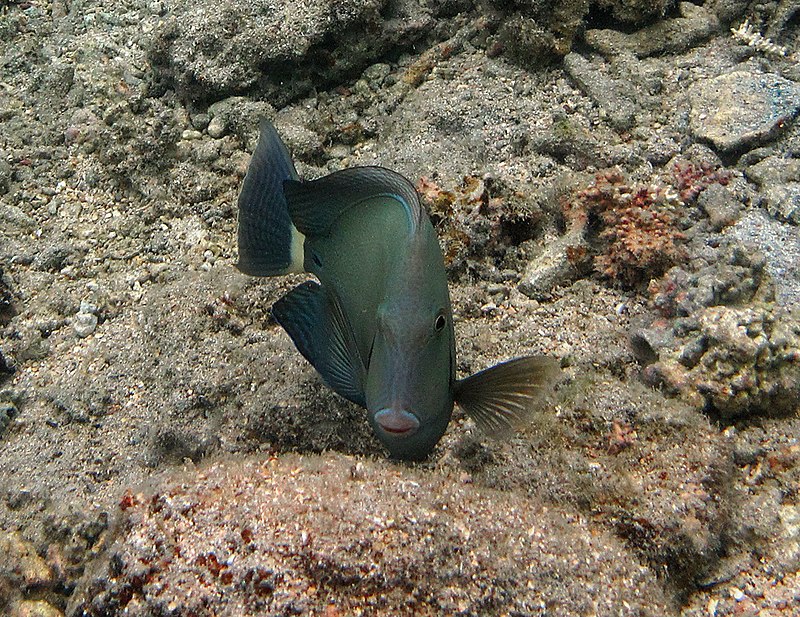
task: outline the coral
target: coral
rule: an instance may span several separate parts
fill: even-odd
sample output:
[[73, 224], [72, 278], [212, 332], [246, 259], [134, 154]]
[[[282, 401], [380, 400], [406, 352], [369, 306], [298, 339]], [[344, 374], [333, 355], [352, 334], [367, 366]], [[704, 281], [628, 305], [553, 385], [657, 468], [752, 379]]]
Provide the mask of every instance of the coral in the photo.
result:
[[602, 229], [596, 237], [603, 246], [594, 259], [595, 270], [627, 287], [634, 287], [662, 274], [665, 270], [684, 257], [685, 253], [682, 243], [684, 237], [677, 227], [675, 213], [676, 197], [669, 189], [658, 187], [630, 186], [620, 171], [612, 169], [598, 174], [593, 184], [577, 193], [572, 200], [563, 204], [565, 217], [570, 227], [586, 225], [598, 220]]
[[786, 48], [776, 44], [768, 38], [763, 36], [755, 27], [750, 24], [749, 19], [745, 19], [738, 27], [729, 29], [734, 39], [747, 45], [766, 55], [771, 55], [781, 57], [785, 57], [788, 53]]
[[460, 186], [446, 191], [429, 178], [422, 177], [416, 187], [443, 242], [445, 263], [450, 273], [461, 273], [470, 269], [471, 262], [477, 259], [487, 258], [501, 260], [510, 245], [516, 245], [534, 236], [542, 214], [525, 202], [520, 194], [491, 180], [473, 176], [465, 176]]
[[694, 258], [691, 262], [670, 268], [661, 279], [650, 281], [648, 288], [651, 306], [666, 318], [687, 317], [704, 307], [723, 305], [743, 305], [754, 300], [771, 300], [774, 294], [772, 280], [766, 270], [766, 259], [762, 253], [745, 248], [732, 239], [722, 239], [716, 246], [690, 247]]
[[705, 161], [698, 164], [688, 161], [680, 160], [674, 164], [673, 173], [676, 188], [679, 192], [680, 199], [684, 204], [696, 201], [699, 194], [712, 184], [727, 185], [731, 178], [730, 172], [721, 169]]
[[797, 412], [800, 399], [800, 327], [797, 314], [767, 304], [746, 308], [718, 306], [701, 309], [692, 318], [675, 320], [672, 328], [673, 340], [658, 351], [656, 361], [645, 368], [643, 376], [647, 384], [662, 387], [669, 393], [677, 395], [699, 408], [711, 411], [727, 418], [756, 414], [784, 414]]

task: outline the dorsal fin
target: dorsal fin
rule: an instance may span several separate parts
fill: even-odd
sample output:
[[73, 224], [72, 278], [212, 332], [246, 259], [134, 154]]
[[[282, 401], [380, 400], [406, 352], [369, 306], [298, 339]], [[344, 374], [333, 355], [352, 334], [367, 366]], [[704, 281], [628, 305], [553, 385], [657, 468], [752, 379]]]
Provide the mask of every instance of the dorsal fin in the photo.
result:
[[333, 223], [349, 208], [367, 199], [383, 196], [394, 198], [406, 209], [409, 219], [409, 231], [413, 234], [418, 229], [421, 213], [421, 206], [418, 195], [413, 185], [403, 176], [386, 168], [375, 166], [347, 168], [312, 181], [302, 181], [288, 180], [284, 182], [284, 193], [286, 197], [292, 221], [298, 230], [305, 235], [312, 236], [325, 234]]
[[[298, 178], [288, 151], [272, 124], [265, 119], [261, 124], [261, 131], [257, 146], [252, 156], [238, 200], [238, 246], [239, 254], [238, 269], [247, 274], [257, 276], [272, 276], [286, 273], [293, 269], [293, 251], [298, 252], [297, 248], [293, 246], [297, 232], [293, 228], [283, 189], [284, 180]], [[302, 245], [298, 251], [302, 254]]]

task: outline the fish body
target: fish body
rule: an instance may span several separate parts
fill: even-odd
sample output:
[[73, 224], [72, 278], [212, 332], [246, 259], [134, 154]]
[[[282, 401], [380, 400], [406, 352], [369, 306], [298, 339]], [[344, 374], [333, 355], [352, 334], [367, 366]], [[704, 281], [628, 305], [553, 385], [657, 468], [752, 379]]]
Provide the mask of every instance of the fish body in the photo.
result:
[[265, 121], [239, 197], [239, 270], [254, 276], [272, 276], [305, 271], [319, 280], [304, 282], [275, 303], [271, 312], [330, 388], [365, 409], [375, 433], [395, 458], [424, 459], [444, 434], [457, 400], [483, 429], [500, 434], [529, 414], [544, 387], [553, 378], [557, 366], [552, 359], [541, 357], [518, 358], [462, 380], [456, 380], [454, 328], [445, 268], [436, 233], [414, 187], [399, 174], [381, 167], [352, 167], [312, 181], [300, 182], [287, 150], [273, 126]]

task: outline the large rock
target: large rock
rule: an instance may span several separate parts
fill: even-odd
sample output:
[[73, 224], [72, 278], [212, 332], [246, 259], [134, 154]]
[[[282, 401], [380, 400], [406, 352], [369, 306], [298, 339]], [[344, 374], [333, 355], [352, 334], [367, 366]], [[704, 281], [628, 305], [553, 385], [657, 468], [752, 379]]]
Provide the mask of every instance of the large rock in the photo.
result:
[[652, 385], [660, 385], [702, 409], [710, 409], [727, 418], [759, 414], [797, 414], [800, 397], [800, 327], [797, 315], [767, 304], [744, 308], [720, 306], [702, 309], [691, 318], [676, 321], [672, 327], [677, 342], [657, 354], [659, 360], [645, 369], [645, 380]]
[[224, 2], [179, 0], [157, 35], [151, 49], [151, 57], [167, 84], [192, 99], [221, 98], [225, 95], [246, 92], [258, 84], [261, 94], [267, 93], [272, 102], [286, 101], [311, 84], [303, 82], [313, 75], [314, 86], [363, 67], [394, 43], [408, 45], [434, 25], [430, 15], [414, 2], [393, 4], [386, 16], [387, 0], [348, 0], [344, 2], [317, 0], [299, 3], [285, 0], [265, 0]]
[[800, 85], [771, 73], [758, 74], [746, 71], [735, 71], [695, 84], [690, 91], [690, 128], [697, 138], [711, 142], [718, 150], [731, 151], [746, 149], [772, 138], [794, 118], [800, 110]]
[[[625, 53], [629, 53], [641, 58], [662, 54], [683, 52], [709, 37], [719, 26], [717, 17], [703, 7], [696, 6], [688, 2], [680, 2], [680, 17], [660, 20], [635, 32], [629, 33], [608, 29], [588, 29], [584, 37], [588, 44], [607, 56], [615, 56]], [[650, 3], [655, 12], [663, 11], [663, 3]], [[648, 15], [647, 11], [640, 15]]]
[[222, 463], [162, 481], [153, 494], [128, 493], [121, 501], [120, 534], [108, 551], [106, 563], [87, 578], [68, 615], [156, 615], [175, 610], [199, 616], [267, 614], [390, 615], [541, 614], [563, 616], [585, 614], [666, 615], [670, 605], [653, 571], [639, 563], [617, 540], [577, 514], [514, 495], [481, 488], [432, 472], [420, 473], [403, 466], [333, 455], [325, 456], [288, 456], [277, 459]]

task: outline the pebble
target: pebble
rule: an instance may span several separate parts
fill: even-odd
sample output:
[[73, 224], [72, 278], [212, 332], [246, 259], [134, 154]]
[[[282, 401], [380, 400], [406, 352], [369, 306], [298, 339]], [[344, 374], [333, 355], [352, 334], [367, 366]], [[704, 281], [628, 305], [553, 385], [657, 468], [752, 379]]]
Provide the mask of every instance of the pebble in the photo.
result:
[[98, 322], [97, 316], [91, 313], [85, 312], [78, 312], [73, 321], [73, 328], [78, 337], [85, 338], [91, 335], [96, 329]]
[[202, 138], [202, 134], [200, 131], [193, 129], [187, 129], [182, 132], [182, 139], [189, 141], [194, 140], [198, 140]]
[[208, 124], [207, 130], [208, 134], [213, 138], [217, 139], [222, 137], [226, 133], [227, 128], [223, 119], [218, 116], [213, 117]]
[[800, 109], [800, 86], [775, 74], [769, 73], [762, 74], [746, 71], [736, 71], [713, 78], [701, 81], [692, 87], [689, 94], [691, 107], [690, 118], [690, 127], [695, 137], [710, 142], [719, 150], [731, 151], [754, 147], [760, 143], [774, 137], [776, 132], [787, 125]]

